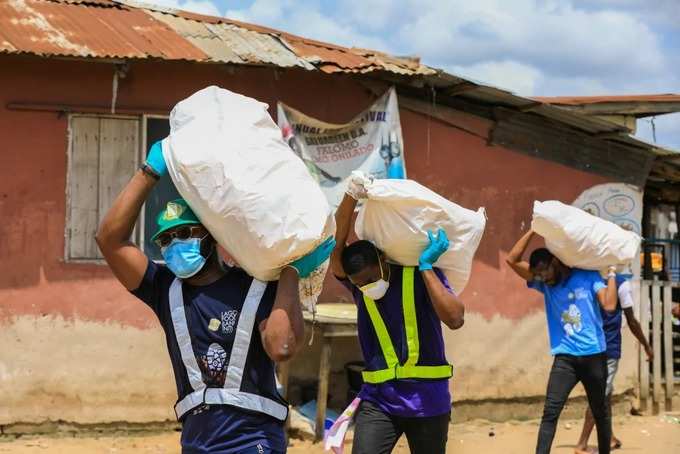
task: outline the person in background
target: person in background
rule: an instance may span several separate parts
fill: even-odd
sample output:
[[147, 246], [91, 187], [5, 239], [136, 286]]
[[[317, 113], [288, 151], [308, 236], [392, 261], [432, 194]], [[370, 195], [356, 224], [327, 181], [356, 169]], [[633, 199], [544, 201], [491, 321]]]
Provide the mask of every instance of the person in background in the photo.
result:
[[[634, 314], [633, 308], [634, 304], [631, 286], [630, 276], [618, 275], [616, 278], [618, 301], [614, 312], [607, 312], [601, 309], [604, 330], [607, 347], [606, 353], [607, 357], [607, 371], [606, 394], [610, 415], [611, 413], [611, 399], [614, 381], [621, 355], [621, 343], [622, 313], [624, 314], [630, 330], [645, 350], [648, 360], [653, 360], [653, 350], [643, 333], [640, 325]], [[581, 435], [575, 450], [575, 454], [586, 454], [596, 452], [588, 448], [588, 440], [594, 426], [592, 411], [588, 408], [585, 415], [585, 419]], [[619, 449], [622, 444], [614, 435], [612, 430], [611, 443], [611, 449]]]
[[406, 434], [411, 454], [445, 454], [451, 410], [451, 399], [448, 380], [452, 375], [452, 367], [446, 360], [441, 323], [452, 329], [461, 328], [464, 322], [464, 305], [450, 287], [442, 272], [432, 266], [450, 245], [443, 230], [429, 236], [429, 246], [423, 251], [417, 268], [396, 265], [387, 261], [383, 252], [367, 241], [359, 241], [346, 245], [357, 200], [366, 197], [365, 188], [351, 179], [350, 186], [336, 213], [337, 232], [335, 249], [331, 257], [332, 272], [352, 291], [358, 310], [358, 325], [359, 339], [366, 367], [363, 374], [364, 384], [358, 397], [362, 400], [357, 412], [352, 454], [386, 454], [391, 452], [401, 435]]
[[164, 331], [175, 378], [178, 396], [174, 411], [182, 424], [181, 445], [183, 454], [206, 453], [243, 454], [284, 453], [287, 445], [283, 430], [289, 407], [277, 391], [273, 363], [289, 360], [303, 342], [304, 328], [298, 291], [298, 279], [309, 274], [329, 257], [335, 241], [331, 237], [314, 251], [283, 269], [278, 282], [261, 282], [238, 268], [225, 268], [220, 260], [215, 241], [183, 199], [170, 201], [157, 218], [158, 229], [152, 239], [159, 248], [166, 264], [153, 263], [130, 239], [142, 206], [157, 182], [168, 173], [159, 141], [151, 147], [146, 164], [135, 174], [107, 212], [97, 232], [96, 239], [103, 256], [122, 285], [149, 306], [157, 316]]
[[549, 378], [543, 414], [539, 430], [536, 450], [536, 454], [546, 454], [550, 452], [558, 419], [571, 391], [579, 381], [584, 385], [597, 428], [599, 453], [606, 454], [610, 453], [611, 419], [606, 398], [607, 365], [606, 360], [606, 344], [602, 323], [600, 307], [609, 313], [615, 310], [617, 298], [616, 273], [611, 269], [605, 286], [598, 272], [568, 267], [543, 247], [532, 251], [528, 262], [521, 260], [535, 232], [530, 230], [521, 237], [508, 254], [507, 263], [516, 274], [527, 281], [528, 287], [540, 291], [544, 296], [546, 313], [552, 354], [554, 359]]

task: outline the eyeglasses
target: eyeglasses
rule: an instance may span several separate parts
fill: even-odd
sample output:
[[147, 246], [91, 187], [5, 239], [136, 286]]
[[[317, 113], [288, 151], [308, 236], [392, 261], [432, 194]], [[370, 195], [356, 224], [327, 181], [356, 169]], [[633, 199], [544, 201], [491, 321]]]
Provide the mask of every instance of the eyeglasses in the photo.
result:
[[203, 233], [203, 227], [199, 226], [183, 226], [172, 231], [164, 232], [157, 237], [154, 241], [159, 248], [163, 248], [169, 245], [176, 238], [182, 240], [186, 240], [196, 235], [196, 233]]

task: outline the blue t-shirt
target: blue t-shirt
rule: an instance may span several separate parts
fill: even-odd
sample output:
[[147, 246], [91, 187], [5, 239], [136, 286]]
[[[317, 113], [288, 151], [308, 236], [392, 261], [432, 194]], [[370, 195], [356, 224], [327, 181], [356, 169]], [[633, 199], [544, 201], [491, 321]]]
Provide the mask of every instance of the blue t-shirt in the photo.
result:
[[601, 353], [606, 350], [606, 345], [600, 308], [596, 292], [606, 287], [598, 272], [572, 268], [568, 278], [552, 286], [540, 281], [529, 281], [526, 285], [544, 293], [545, 305], [552, 355], [565, 354], [577, 356], [583, 356]]
[[[283, 423], [270, 416], [223, 405], [211, 406], [188, 413], [182, 420], [181, 446], [183, 454], [213, 453], [226, 454], [240, 453], [246, 448], [260, 446], [264, 449], [285, 452], [286, 446]], [[206, 368], [208, 351], [212, 345], [232, 342], [238, 313], [242, 307], [243, 299], [252, 279], [241, 269], [231, 267], [223, 277], [211, 284], [204, 286], [183, 285], [183, 292], [187, 322], [192, 342], [204, 380], [208, 386], [222, 386], [225, 372]], [[155, 312], [166, 335], [166, 341], [175, 376], [178, 394], [183, 395], [192, 391], [186, 379], [181, 378], [186, 373], [179, 349], [174, 338], [173, 324], [169, 306], [169, 289], [176, 276], [166, 267], [150, 261], [140, 287], [132, 292]], [[249, 358], [246, 368], [252, 379], [264, 383], [263, 387], [275, 389], [273, 363], [264, 351], [259, 335], [252, 335]], [[261, 321], [268, 317], [272, 309], [276, 288], [274, 283], [269, 284], [260, 304], [254, 325], [256, 330]], [[257, 376], [263, 370], [271, 371], [263, 376]]]

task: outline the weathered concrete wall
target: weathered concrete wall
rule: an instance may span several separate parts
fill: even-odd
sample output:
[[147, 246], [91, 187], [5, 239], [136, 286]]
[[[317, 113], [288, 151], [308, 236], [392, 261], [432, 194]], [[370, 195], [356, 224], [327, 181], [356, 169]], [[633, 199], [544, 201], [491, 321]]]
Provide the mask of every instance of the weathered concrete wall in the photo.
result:
[[0, 424], [15, 422], [41, 422], [48, 419], [88, 423], [161, 421], [174, 418], [172, 407], [176, 399], [174, 381], [171, 374], [170, 363], [160, 327], [139, 328], [114, 322], [88, 321], [77, 318], [70, 320], [51, 315], [39, 316], [25, 315], [14, 318], [0, 330], [0, 342], [3, 348], [0, 370], [3, 403], [0, 407]]
[[[111, 99], [112, 65], [106, 64], [0, 56], [0, 135], [3, 139], [3, 158], [0, 173], [0, 321], [0, 423], [64, 419], [84, 423], [124, 420], [142, 422], [173, 418], [174, 387], [162, 333], [151, 311], [129, 295], [113, 278], [106, 266], [64, 263], [64, 237], [66, 201], [67, 118], [54, 113], [7, 110], [9, 102], [58, 103], [107, 106]], [[543, 394], [550, 362], [542, 302], [503, 266], [505, 254], [529, 220], [533, 199], [558, 199], [569, 202], [591, 185], [607, 182], [602, 178], [487, 144], [483, 137], [474, 136], [435, 120], [401, 109], [408, 175], [466, 207], [487, 206], [489, 221], [468, 289], [463, 294], [467, 308], [467, 325], [460, 331], [447, 333], [448, 352], [457, 370], [452, 386], [456, 400], [510, 398]], [[129, 75], [121, 82], [117, 105], [167, 111], [179, 100], [208, 84], [217, 84], [268, 102], [273, 108], [279, 99], [313, 116], [333, 122], [346, 121], [371, 103], [372, 95], [350, 77], [330, 77], [307, 72], [249, 68], [228, 70], [221, 66], [161, 63], [133, 63]], [[312, 378], [316, 371], [318, 343], [294, 361], [292, 377]], [[342, 365], [359, 356], [356, 341], [342, 342], [334, 353], [335, 381], [342, 381]], [[342, 287], [330, 280], [323, 299], [348, 298]], [[490, 124], [461, 114], [461, 122], [482, 133]], [[621, 380], [633, 371], [630, 347]]]

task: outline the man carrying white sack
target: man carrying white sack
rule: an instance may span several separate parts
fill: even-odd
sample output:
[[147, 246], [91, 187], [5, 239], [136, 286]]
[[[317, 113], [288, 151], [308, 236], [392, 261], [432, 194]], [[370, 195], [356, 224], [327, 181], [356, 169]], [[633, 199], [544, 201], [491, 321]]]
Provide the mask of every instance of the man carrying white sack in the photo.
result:
[[528, 262], [521, 260], [533, 236], [534, 232], [530, 230], [514, 245], [506, 261], [518, 275], [527, 281], [528, 287], [538, 290], [544, 295], [551, 349], [554, 359], [548, 383], [543, 415], [539, 430], [536, 454], [546, 454], [550, 452], [558, 419], [571, 391], [579, 381], [584, 386], [597, 429], [599, 454], [610, 453], [611, 427], [611, 418], [606, 396], [607, 367], [606, 346], [600, 307], [609, 312], [614, 311], [617, 303], [617, 286], [615, 268], [610, 268], [606, 286], [598, 272], [567, 267], [544, 247], [533, 251]]
[[459, 329], [464, 323], [464, 306], [449, 286], [442, 272], [432, 266], [449, 247], [445, 232], [440, 229], [436, 235], [430, 234], [430, 244], [421, 255], [418, 269], [387, 262], [383, 253], [367, 240], [346, 245], [357, 200], [366, 197], [366, 190], [354, 177], [336, 213], [337, 242], [331, 258], [331, 266], [334, 273], [352, 292], [358, 308], [358, 324], [359, 340], [367, 367], [363, 374], [364, 384], [358, 398], [363, 399], [357, 412], [352, 454], [390, 454], [401, 434], [406, 434], [411, 452], [417, 454], [445, 454], [450, 419], [451, 403], [448, 381], [452, 374], [452, 367], [446, 360], [441, 325], [441, 321], [451, 329]]
[[310, 254], [284, 268], [279, 281], [266, 283], [254, 279], [238, 268], [224, 268], [218, 254], [215, 241], [183, 199], [170, 202], [157, 218], [158, 230], [152, 239], [161, 250], [166, 265], [156, 264], [129, 240], [143, 204], [158, 180], [168, 173], [159, 142], [151, 148], [146, 163], [122, 191], [105, 217], [97, 234], [97, 242], [105, 259], [120, 282], [154, 311], [163, 327], [176, 381], [178, 396], [175, 412], [182, 425], [182, 453], [285, 453], [286, 445], [283, 427], [289, 408], [276, 389], [273, 363], [289, 360], [303, 342], [304, 328], [298, 289], [298, 277], [305, 277], [328, 258], [334, 246], [334, 240], [330, 238]]

